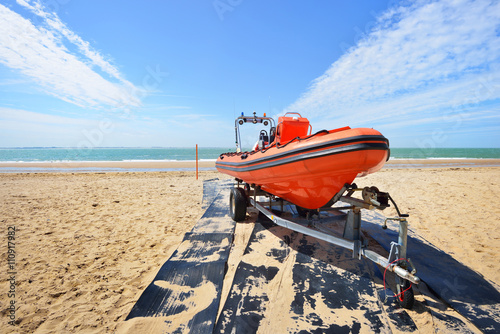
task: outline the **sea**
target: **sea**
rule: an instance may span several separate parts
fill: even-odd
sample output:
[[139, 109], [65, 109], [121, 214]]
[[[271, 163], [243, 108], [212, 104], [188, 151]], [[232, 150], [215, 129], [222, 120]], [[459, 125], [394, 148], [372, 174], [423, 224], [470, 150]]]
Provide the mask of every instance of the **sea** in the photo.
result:
[[[48, 148], [29, 147], [25, 148], [0, 148], [0, 172], [39, 171], [62, 171], [62, 167], [48, 170], [46, 168], [30, 167], [28, 163], [41, 162], [55, 163], [62, 162], [90, 162], [97, 161], [101, 162], [118, 161], [130, 162], [155, 161], [196, 161], [196, 147], [184, 148], [165, 148], [161, 147], [145, 148], [80, 148], [62, 148], [52, 147]], [[406, 161], [416, 159], [500, 159], [500, 148], [391, 148], [391, 160], [402, 160]], [[198, 161], [215, 161], [221, 153], [234, 151], [234, 148], [198, 147]], [[92, 171], [96, 170], [111, 171], [119, 171], [124, 170], [117, 168], [64, 168], [65, 170], [78, 171]], [[24, 167], [3, 167], [9, 163], [22, 163], [26, 163]], [[140, 169], [132, 169], [128, 168], [127, 171], [137, 171]], [[181, 170], [165, 168], [160, 170]], [[192, 168], [184, 168], [185, 171]]]

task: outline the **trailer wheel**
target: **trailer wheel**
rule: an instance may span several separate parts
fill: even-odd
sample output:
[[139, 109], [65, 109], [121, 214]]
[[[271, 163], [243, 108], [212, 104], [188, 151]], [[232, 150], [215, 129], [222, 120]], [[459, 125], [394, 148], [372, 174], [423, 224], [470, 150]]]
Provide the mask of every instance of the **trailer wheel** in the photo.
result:
[[237, 222], [244, 220], [246, 216], [247, 202], [246, 196], [244, 190], [241, 188], [232, 188], [230, 194], [230, 215], [233, 220]]
[[406, 309], [411, 309], [413, 308], [415, 299], [414, 298], [414, 294], [413, 290], [410, 286], [411, 284], [408, 280], [404, 280], [403, 284], [401, 285], [398, 284], [397, 289], [400, 294], [396, 297], [398, 302], [400, 306]]

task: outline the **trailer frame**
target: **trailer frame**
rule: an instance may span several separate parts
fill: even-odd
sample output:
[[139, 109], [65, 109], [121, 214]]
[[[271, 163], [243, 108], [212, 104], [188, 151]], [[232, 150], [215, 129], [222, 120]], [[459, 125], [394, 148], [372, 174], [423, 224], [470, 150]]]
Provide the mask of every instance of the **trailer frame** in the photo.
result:
[[[402, 214], [394, 201], [388, 193], [381, 192], [375, 187], [358, 188], [355, 184], [346, 184], [327, 206], [314, 210], [305, 210], [307, 220], [309, 223], [305, 225], [297, 220], [282, 218], [272, 207], [279, 207], [281, 213], [285, 212], [285, 206], [295, 205], [274, 195], [264, 191], [257, 185], [245, 183], [241, 180], [236, 179], [236, 186], [231, 190], [230, 203], [230, 212], [233, 219], [238, 221], [245, 216], [247, 207], [253, 207], [267, 217], [275, 224], [286, 228], [352, 251], [352, 257], [360, 259], [364, 257], [395, 274], [398, 302], [403, 308], [412, 308], [414, 303], [414, 296], [409, 283], [419, 284], [421, 280], [415, 275], [417, 271], [411, 260], [407, 259], [408, 215]], [[361, 230], [361, 219], [362, 209], [372, 210], [377, 209], [382, 210], [389, 206], [389, 199], [393, 204], [399, 216], [386, 218], [382, 227], [386, 229], [388, 220], [399, 222], [398, 241], [391, 241], [389, 254], [387, 258], [368, 248], [368, 243]], [[343, 233], [342, 237], [335, 235], [326, 229], [321, 228], [321, 212], [334, 211], [345, 214], [343, 211], [347, 211]], [[332, 205], [338, 202], [346, 203], [347, 207], [333, 207]], [[356, 192], [361, 192], [363, 199], [359, 199], [352, 196]], [[318, 218], [313, 227], [311, 216], [316, 214]], [[262, 196], [266, 197], [268, 201], [257, 201]], [[240, 214], [235, 216], [235, 212]]]

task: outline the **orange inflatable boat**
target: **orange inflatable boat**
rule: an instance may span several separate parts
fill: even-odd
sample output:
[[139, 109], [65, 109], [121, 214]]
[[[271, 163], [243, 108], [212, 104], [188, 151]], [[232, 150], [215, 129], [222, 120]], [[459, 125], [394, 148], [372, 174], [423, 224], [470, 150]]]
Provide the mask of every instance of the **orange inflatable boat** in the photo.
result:
[[[369, 128], [354, 128], [346, 127], [330, 130], [323, 130], [312, 134], [312, 128], [308, 120], [297, 113], [289, 113], [279, 118], [277, 126], [271, 117], [257, 117], [254, 112], [254, 116], [240, 116], [235, 120], [236, 141], [237, 151], [221, 154], [215, 163], [218, 171], [232, 176], [240, 181], [261, 189], [266, 192], [306, 209], [314, 209], [333, 204], [335, 196], [346, 184], [351, 184], [357, 176], [363, 176], [380, 170], [389, 157], [389, 142], [380, 132]], [[240, 152], [240, 140], [239, 126], [245, 123], [261, 124], [264, 128], [260, 132], [258, 141], [252, 151]]]

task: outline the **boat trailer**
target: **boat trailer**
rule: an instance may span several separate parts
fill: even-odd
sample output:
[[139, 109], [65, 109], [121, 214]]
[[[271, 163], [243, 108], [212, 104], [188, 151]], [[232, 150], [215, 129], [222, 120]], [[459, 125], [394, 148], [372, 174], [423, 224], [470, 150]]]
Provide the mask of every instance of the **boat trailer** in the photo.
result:
[[[384, 268], [384, 286], [385, 284], [385, 272], [390, 271], [395, 273], [397, 293], [395, 295], [398, 302], [403, 308], [412, 309], [414, 302], [414, 296], [411, 283], [419, 285], [420, 279], [416, 275], [416, 269], [410, 259], [406, 259], [407, 245], [408, 214], [401, 214], [395, 202], [388, 193], [381, 192], [375, 187], [358, 188], [355, 184], [346, 184], [327, 206], [314, 210], [305, 209], [295, 206], [299, 216], [307, 218], [307, 223], [286, 219], [281, 217], [273, 211], [273, 207], [280, 207], [279, 212], [284, 213], [284, 208], [293, 204], [262, 190], [259, 186], [251, 185], [236, 178], [237, 185], [231, 189], [230, 198], [230, 213], [232, 220], [241, 221], [245, 219], [247, 207], [253, 207], [266, 216], [275, 224], [286, 228], [353, 251], [353, 258], [361, 259], [363, 256]], [[399, 225], [399, 234], [397, 242], [391, 242], [389, 254], [387, 258], [373, 251], [368, 249], [368, 241], [360, 230], [361, 224], [361, 209], [373, 210], [377, 209], [382, 210], [390, 206], [389, 201], [393, 204], [398, 214], [396, 218], [386, 218], [382, 227], [386, 229], [388, 220], [398, 221]], [[341, 237], [336, 235], [331, 229], [322, 226], [321, 212], [332, 212], [337, 215], [344, 215], [347, 210], [343, 233]], [[331, 206], [340, 201], [348, 205], [343, 207]], [[352, 196], [355, 192], [361, 192], [362, 200]], [[262, 196], [267, 197], [266, 201], [257, 201]], [[317, 220], [312, 220], [313, 215], [317, 215]]]

